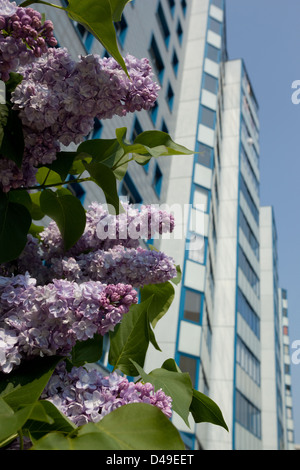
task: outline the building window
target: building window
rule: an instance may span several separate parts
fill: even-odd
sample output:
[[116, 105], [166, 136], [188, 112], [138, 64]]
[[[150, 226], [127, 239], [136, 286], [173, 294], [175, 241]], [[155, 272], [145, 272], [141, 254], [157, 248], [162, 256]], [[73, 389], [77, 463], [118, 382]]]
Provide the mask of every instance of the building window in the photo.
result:
[[196, 358], [189, 356], [181, 354], [180, 353], [179, 363], [179, 367], [182, 372], [186, 372], [189, 373], [192, 383], [193, 387], [196, 388], [196, 384], [198, 367], [198, 361]]
[[243, 294], [240, 289], [238, 289], [237, 304], [237, 309], [240, 314], [254, 333], [259, 340], [260, 338], [260, 319]]
[[201, 114], [201, 123], [206, 126], [212, 129], [214, 129], [215, 128], [216, 112], [204, 107], [202, 107]]
[[128, 173], [126, 173], [125, 177], [121, 183], [119, 191], [121, 197], [125, 198], [129, 204], [140, 204], [142, 203], [142, 199], [136, 187]]
[[248, 281], [253, 289], [258, 299], [260, 294], [259, 289], [259, 279], [257, 275], [252, 267], [245, 254], [241, 247], [239, 245], [239, 266]]
[[258, 360], [250, 350], [241, 339], [238, 335], [237, 337], [236, 348], [236, 361], [240, 366], [251, 378], [257, 385], [260, 385], [260, 363]]
[[158, 9], [156, 14], [158, 22], [164, 41], [166, 45], [166, 47], [168, 47], [170, 38], [170, 31], [168, 25], [161, 3], [159, 3]]
[[211, 3], [221, 9], [223, 9], [223, 0], [211, 0]]
[[207, 44], [206, 57], [211, 60], [217, 63], [219, 63], [220, 57], [220, 50], [213, 46], [209, 44]]
[[90, 52], [93, 44], [94, 38], [93, 34], [86, 30], [86, 29], [83, 25], [79, 23], [74, 21], [73, 23], [76, 30], [87, 52]]
[[181, 5], [184, 16], [186, 15], [187, 5], [187, 4], [186, 0], [181, 0]]
[[258, 260], [259, 258], [259, 244], [241, 208], [240, 207], [239, 216], [239, 224], [242, 230], [255, 255]]
[[168, 0], [168, 2], [170, 10], [172, 17], [174, 16], [175, 6], [175, 0]]
[[235, 409], [236, 415], [236, 421], [254, 435], [259, 438], [261, 438], [261, 411], [257, 408], [243, 395], [236, 389]]
[[169, 134], [169, 131], [167, 126], [164, 120], [162, 120], [161, 131], [166, 133]]
[[209, 190], [206, 189], [201, 187], [195, 187], [194, 192], [193, 203], [193, 207], [204, 212], [208, 212], [209, 191]]
[[246, 184], [244, 179], [242, 175], [240, 173], [240, 189], [252, 214], [257, 224], [259, 224], [259, 212], [255, 203]]
[[159, 80], [162, 83], [165, 67], [155, 39], [153, 35], [152, 38], [149, 51], [150, 57]]
[[222, 24], [218, 21], [212, 18], [210, 18], [209, 23], [209, 30], [213, 31], [214, 32], [219, 35], [221, 35], [222, 28]]
[[212, 152], [212, 148], [208, 147], [207, 146], [203, 144], [199, 144], [198, 149], [197, 162], [206, 167], [211, 168]]
[[115, 22], [115, 27], [117, 36], [122, 47], [124, 44], [128, 28], [128, 25], [124, 15], [122, 14], [121, 20], [119, 22]]
[[205, 260], [205, 246], [206, 244], [205, 239], [203, 236], [194, 234], [191, 233], [188, 238], [187, 244], [188, 256], [189, 259], [199, 263], [204, 264]]
[[285, 299], [286, 301], [287, 297], [287, 291], [284, 289], [281, 290], [282, 294], [282, 299]]
[[137, 117], [135, 117], [134, 124], [131, 136], [131, 142], [134, 142], [138, 135], [142, 133], [143, 131], [142, 127]]
[[211, 354], [212, 336], [212, 331], [209, 317], [207, 307], [206, 305], [204, 311], [203, 323], [202, 327], [205, 340], [209, 354]]
[[101, 135], [103, 127], [102, 123], [101, 122], [98, 118], [95, 118], [94, 121], [94, 126], [93, 130], [90, 135], [90, 138], [93, 139], [99, 139]]
[[181, 24], [179, 20], [178, 21], [177, 28], [176, 32], [177, 32], [178, 39], [180, 44], [182, 44], [183, 34], [183, 32]]
[[166, 99], [170, 110], [171, 112], [173, 108], [174, 98], [174, 92], [170, 83], [169, 83], [167, 91]]
[[154, 174], [153, 182], [152, 185], [158, 197], [160, 197], [162, 185], [163, 175], [158, 164], [156, 163]]
[[190, 290], [185, 290], [184, 308], [184, 312], [183, 316], [185, 320], [189, 320], [193, 322], [198, 323], [200, 322], [201, 298], [201, 294]]
[[175, 50], [173, 52], [172, 60], [172, 64], [175, 76], [177, 76], [178, 72], [179, 64], [179, 60]]
[[205, 73], [204, 75], [204, 79], [203, 88], [208, 91], [214, 94], [217, 94], [218, 86], [218, 80], [214, 77]]

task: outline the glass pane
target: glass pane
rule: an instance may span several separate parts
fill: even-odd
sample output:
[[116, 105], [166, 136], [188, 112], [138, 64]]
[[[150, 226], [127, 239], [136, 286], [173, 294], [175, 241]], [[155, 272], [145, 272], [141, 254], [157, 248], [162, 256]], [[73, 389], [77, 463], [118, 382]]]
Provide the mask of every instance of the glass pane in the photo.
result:
[[207, 50], [206, 57], [215, 62], [219, 62], [219, 50], [213, 46], [209, 44], [207, 46]]
[[217, 93], [218, 81], [215, 77], [211, 76], [212, 75], [205, 74], [204, 77], [204, 86], [203, 84], [204, 89], [205, 89], [215, 94]]
[[214, 129], [215, 123], [215, 112], [207, 108], [202, 108], [201, 119], [201, 123], [206, 126], [211, 128]]
[[186, 291], [185, 297], [184, 310], [184, 318], [189, 320], [195, 322], [199, 323], [200, 319], [201, 298], [201, 294], [199, 293], [194, 292], [190, 291]]

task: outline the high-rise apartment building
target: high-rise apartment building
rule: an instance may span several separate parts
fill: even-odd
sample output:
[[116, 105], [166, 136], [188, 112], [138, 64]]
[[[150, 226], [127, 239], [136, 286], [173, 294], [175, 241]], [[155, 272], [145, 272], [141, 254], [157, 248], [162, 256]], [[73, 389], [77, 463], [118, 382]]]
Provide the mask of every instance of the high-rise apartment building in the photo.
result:
[[[287, 308], [286, 291], [279, 289], [274, 215], [270, 208], [260, 208], [259, 139], [258, 104], [243, 60], [228, 60], [226, 43], [225, 0], [133, 0], [126, 6], [121, 20], [116, 27], [121, 52], [149, 58], [161, 88], [156, 106], [150, 112], [146, 111], [107, 121], [95, 121], [95, 127], [89, 138], [113, 138], [116, 127], [128, 127], [127, 139], [132, 139], [143, 130], [156, 129], [168, 132], [175, 141], [195, 151], [195, 155], [152, 159], [148, 166], [131, 165], [119, 189], [119, 193], [133, 203], [166, 204], [177, 209], [180, 236], [153, 241], [157, 247], [175, 259], [182, 269], [182, 282], [176, 289], [176, 297], [168, 313], [157, 325], [155, 333], [162, 352], [150, 349], [144, 367], [148, 371], [161, 366], [165, 359], [174, 357], [181, 370], [189, 372], [195, 388], [211, 397], [220, 407], [229, 428], [228, 434], [223, 428], [203, 423], [197, 425], [191, 421], [189, 428], [174, 415], [174, 422], [181, 432], [188, 449], [246, 449], [291, 448], [293, 441], [291, 383], [289, 368]], [[74, 56], [96, 53], [103, 56], [106, 52], [88, 31], [54, 9], [39, 5], [40, 9], [55, 23], [55, 32], [60, 46], [66, 46]], [[102, 197], [97, 187], [77, 188], [77, 193], [86, 204]]]

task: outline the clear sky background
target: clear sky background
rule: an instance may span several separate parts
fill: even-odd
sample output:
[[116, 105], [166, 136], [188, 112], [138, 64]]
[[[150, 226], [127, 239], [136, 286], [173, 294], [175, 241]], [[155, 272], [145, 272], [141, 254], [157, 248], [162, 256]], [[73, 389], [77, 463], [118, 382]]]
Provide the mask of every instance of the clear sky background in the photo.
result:
[[[261, 205], [270, 205], [274, 207], [278, 237], [279, 273], [280, 286], [287, 289], [288, 293], [290, 333], [290, 341], [300, 340], [300, 308], [299, 304], [300, 294], [300, 105], [293, 104], [291, 98], [294, 91], [291, 86], [295, 80], [300, 80], [300, 0], [226, 0], [227, 44], [229, 59], [243, 58], [260, 108], [259, 114], [260, 122], [260, 137]], [[291, 364], [295, 431], [295, 442], [300, 444], [300, 365]]]

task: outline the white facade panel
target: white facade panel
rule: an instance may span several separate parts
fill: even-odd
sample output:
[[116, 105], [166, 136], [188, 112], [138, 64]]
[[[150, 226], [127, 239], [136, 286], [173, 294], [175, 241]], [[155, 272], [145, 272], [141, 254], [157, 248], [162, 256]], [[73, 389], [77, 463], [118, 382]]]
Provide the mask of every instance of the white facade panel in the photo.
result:
[[186, 268], [184, 281], [184, 285], [187, 287], [200, 291], [204, 291], [205, 283], [205, 266], [202, 265], [192, 261], [188, 260], [186, 263]]
[[194, 183], [209, 189], [211, 188], [212, 180], [212, 170], [199, 164], [195, 164], [194, 175]]
[[209, 74], [215, 77], [215, 78], [219, 78], [220, 73], [219, 64], [213, 61], [208, 58], [205, 58], [204, 65], [204, 71]]
[[203, 90], [202, 93], [201, 100], [201, 104], [215, 111], [216, 111], [217, 107], [217, 95], [206, 90]]
[[200, 124], [198, 130], [198, 141], [199, 141], [211, 147], [213, 147], [215, 142], [215, 131], [202, 124]]
[[213, 18], [220, 22], [223, 22], [223, 17], [224, 15], [223, 10], [214, 5], [211, 5], [210, 8], [209, 15]]
[[185, 321], [181, 321], [180, 323], [179, 344], [178, 348], [181, 352], [192, 355], [198, 357], [200, 356], [201, 331], [201, 326]]
[[207, 34], [207, 42], [215, 47], [219, 49], [221, 49], [222, 40], [221, 36], [220, 36], [214, 32], [209, 30]]

